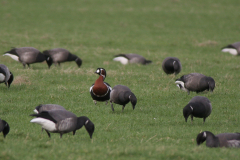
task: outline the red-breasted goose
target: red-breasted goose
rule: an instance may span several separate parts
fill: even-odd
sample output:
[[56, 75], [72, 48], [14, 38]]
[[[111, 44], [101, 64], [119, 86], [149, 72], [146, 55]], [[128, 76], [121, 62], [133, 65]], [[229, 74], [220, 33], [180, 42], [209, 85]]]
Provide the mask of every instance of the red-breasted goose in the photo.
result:
[[36, 123], [42, 126], [43, 129], [45, 129], [49, 137], [50, 137], [50, 133], [48, 132], [56, 133], [60, 133], [60, 138], [61, 138], [63, 134], [74, 131], [73, 132], [73, 134], [75, 134], [76, 130], [80, 129], [84, 125], [91, 139], [94, 131], [94, 125], [90, 120], [89, 118], [85, 116], [77, 117], [76, 115], [69, 111], [65, 110], [53, 110], [49, 111], [44, 111], [40, 113], [29, 115], [32, 116], [38, 117], [33, 119], [29, 122]]
[[4, 120], [1, 120], [0, 118], [0, 132], [2, 132], [4, 137], [4, 139], [9, 132], [10, 130], [9, 124]]
[[124, 109], [126, 104], [130, 102], [131, 102], [133, 109], [134, 111], [135, 107], [136, 103], [137, 103], [137, 99], [136, 97], [128, 87], [123, 85], [117, 85], [115, 86], [114, 86], [110, 94], [110, 100], [112, 111], [114, 111], [113, 104], [114, 103], [121, 105], [123, 105], [122, 108], [122, 112]]
[[167, 74], [173, 74], [173, 72], [176, 76], [179, 72], [180, 73], [182, 67], [179, 59], [175, 57], [167, 57], [167, 59], [166, 57], [162, 63], [162, 67], [163, 71]]
[[221, 51], [223, 52], [227, 52], [231, 54], [237, 56], [235, 55], [240, 55], [240, 42], [235, 42], [237, 43], [230, 44], [224, 47], [223, 47]]
[[188, 92], [189, 95], [190, 91], [197, 92], [197, 93], [200, 92], [207, 90], [212, 92], [214, 90], [215, 86], [215, 82], [213, 78], [212, 77], [208, 77], [202, 74], [198, 73], [190, 73], [192, 74], [184, 75], [180, 78], [175, 81], [175, 82], [180, 89]]
[[2, 64], [0, 64], [0, 83], [5, 83], [5, 85], [9, 88], [14, 78], [13, 74], [9, 71], [8, 67]]
[[106, 101], [106, 105], [107, 104], [109, 99], [110, 99], [110, 94], [112, 90], [111, 86], [108, 83], [104, 82], [104, 81], [106, 77], [106, 70], [103, 68], [96, 68], [98, 69], [94, 72], [99, 75], [99, 77], [95, 82], [90, 88], [90, 93], [93, 100], [96, 105], [96, 101]]
[[116, 55], [114, 59], [112, 60], [121, 62], [124, 66], [125, 65], [129, 63], [131, 64], [132, 63], [139, 63], [144, 65], [152, 63], [152, 61], [151, 60], [147, 60], [142, 56], [137, 54], [132, 53], [128, 54], [120, 54]]
[[70, 61], [75, 61], [79, 68], [82, 64], [82, 60], [77, 56], [71, 53], [67, 50], [62, 48], [56, 48], [52, 49], [43, 51], [43, 54], [50, 56], [52, 58], [53, 62], [55, 65], [55, 67], [57, 63], [60, 67], [60, 63]]
[[203, 123], [204, 123], [206, 118], [210, 115], [212, 110], [212, 106], [210, 100], [208, 98], [201, 96], [194, 96], [190, 101], [183, 109], [183, 115], [185, 119], [186, 123], [188, 118], [191, 114], [191, 122], [193, 121], [193, 117], [203, 118]]
[[9, 56], [13, 59], [22, 63], [24, 68], [25, 68], [26, 63], [30, 68], [30, 64], [46, 61], [47, 62], [49, 69], [52, 63], [52, 60], [50, 56], [42, 54], [40, 51], [35, 48], [31, 47], [21, 47], [19, 48], [13, 48], [9, 51], [5, 52], [4, 56]]
[[209, 147], [240, 147], [240, 133], [222, 133], [215, 136], [214, 134], [209, 131], [205, 131], [200, 133], [199, 133], [196, 139], [197, 143], [197, 145], [199, 145], [206, 141], [206, 146]]

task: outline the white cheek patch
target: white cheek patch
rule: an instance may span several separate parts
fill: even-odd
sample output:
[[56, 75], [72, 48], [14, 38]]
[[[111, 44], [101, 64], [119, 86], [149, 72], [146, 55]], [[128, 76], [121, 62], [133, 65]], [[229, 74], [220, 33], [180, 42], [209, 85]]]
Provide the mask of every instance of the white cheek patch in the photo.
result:
[[19, 61], [19, 57], [15, 55], [7, 53], [2, 56], [8, 56], [15, 60], [15, 61]]
[[203, 135], [203, 137], [206, 137], [206, 132], [204, 132]]
[[237, 55], [238, 53], [236, 49], [230, 48], [225, 48], [221, 50], [223, 51], [221, 52], [227, 52], [233, 55]]
[[88, 124], [89, 120], [88, 119], [85, 123], [85, 125]]
[[191, 105], [190, 107], [193, 112], [193, 107]]
[[99, 69], [98, 68], [97, 73], [100, 73]]
[[112, 60], [117, 61], [118, 61], [122, 63], [124, 65], [128, 64], [128, 59], [124, 57], [117, 57]]

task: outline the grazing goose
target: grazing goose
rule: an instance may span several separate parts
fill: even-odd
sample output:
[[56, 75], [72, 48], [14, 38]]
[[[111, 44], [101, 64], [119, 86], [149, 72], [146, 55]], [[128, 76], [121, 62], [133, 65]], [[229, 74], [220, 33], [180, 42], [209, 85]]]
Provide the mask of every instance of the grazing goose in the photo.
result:
[[60, 133], [60, 138], [62, 138], [62, 135], [66, 133], [74, 131], [73, 132], [73, 136], [78, 129], [79, 129], [84, 125], [91, 138], [94, 131], [94, 125], [89, 119], [89, 118], [84, 116], [78, 117], [74, 114], [73, 113], [66, 110], [53, 110], [49, 111], [42, 111], [41, 113], [29, 115], [32, 116], [38, 117], [33, 119], [29, 122], [36, 123], [42, 126], [43, 129], [45, 129], [50, 139], [50, 133], [48, 132], [56, 133]]
[[[67, 50], [62, 48], [54, 48], [56, 49], [52, 49], [43, 51], [43, 54], [50, 56], [52, 58], [53, 62], [56, 66], [57, 63], [60, 67], [60, 63], [70, 61], [75, 61], [77, 63], [78, 67], [80, 67], [82, 63], [82, 60], [78, 57], [76, 55], [72, 54]], [[49, 67], [50, 69], [50, 66]]]
[[104, 82], [104, 81], [106, 77], [106, 70], [103, 68], [96, 68], [98, 69], [94, 72], [99, 75], [99, 77], [95, 82], [90, 88], [90, 93], [93, 100], [95, 104], [95, 106], [97, 102], [95, 101], [106, 101], [106, 105], [107, 104], [109, 99], [110, 99], [110, 93], [112, 90], [111, 86], [108, 83]]
[[215, 136], [214, 134], [208, 131], [204, 131], [204, 132], [199, 133], [196, 139], [197, 143], [197, 145], [199, 145], [206, 141], [206, 146], [209, 147], [240, 147], [240, 133], [222, 133]]
[[36, 113], [41, 113], [43, 111], [58, 110], [67, 110], [65, 108], [59, 105], [55, 104], [41, 104], [35, 108], [34, 111]]
[[47, 62], [49, 69], [52, 63], [52, 60], [50, 56], [42, 54], [40, 51], [32, 47], [22, 47], [20, 48], [14, 48], [9, 51], [5, 52], [4, 56], [9, 56], [13, 59], [22, 63], [24, 68], [25, 68], [26, 63], [30, 68], [30, 64], [35, 63], [42, 62], [46, 60], [46, 62]]
[[203, 118], [203, 123], [204, 123], [206, 118], [210, 115], [212, 110], [212, 106], [210, 100], [208, 98], [201, 96], [194, 96], [190, 101], [183, 109], [183, 115], [185, 118], [186, 123], [188, 118], [191, 114], [191, 122], [193, 121], [193, 117]]
[[203, 91], [206, 90], [213, 92], [213, 91], [215, 87], [215, 82], [213, 78], [205, 76], [205, 75], [198, 73], [190, 73], [192, 74], [184, 75], [179, 79], [178, 78], [175, 82], [180, 89], [188, 92], [189, 95], [190, 91], [196, 92], [198, 93]]
[[8, 124], [5, 120], [1, 120], [0, 118], [0, 132], [2, 132], [4, 137], [4, 139], [9, 132], [10, 130], [10, 128]]
[[235, 55], [240, 55], [240, 42], [235, 42], [237, 43], [230, 44], [224, 47], [223, 47], [221, 51], [224, 52], [229, 52], [231, 54], [237, 56]]
[[176, 76], [179, 72], [180, 73], [182, 67], [179, 59], [175, 57], [169, 57], [165, 58], [162, 64], [162, 67], [165, 73], [168, 74], [173, 74], [173, 72]]
[[5, 85], [9, 88], [14, 78], [13, 74], [9, 71], [8, 67], [2, 64], [0, 64], [0, 83], [5, 83]]
[[120, 61], [123, 65], [125, 65], [129, 63], [139, 63], [145, 65], [153, 62], [150, 60], [146, 60], [143, 56], [136, 54], [131, 53], [129, 54], [119, 54], [114, 57], [117, 57], [112, 60], [116, 61]]
[[136, 103], [137, 103], [137, 99], [136, 97], [127, 86], [121, 85], [117, 85], [115, 86], [114, 86], [110, 94], [110, 100], [112, 111], [114, 111], [113, 104], [114, 103], [118, 104], [123, 105], [122, 110], [123, 111], [125, 107], [126, 104], [129, 103], [130, 100], [131, 103], [134, 111], [135, 107]]

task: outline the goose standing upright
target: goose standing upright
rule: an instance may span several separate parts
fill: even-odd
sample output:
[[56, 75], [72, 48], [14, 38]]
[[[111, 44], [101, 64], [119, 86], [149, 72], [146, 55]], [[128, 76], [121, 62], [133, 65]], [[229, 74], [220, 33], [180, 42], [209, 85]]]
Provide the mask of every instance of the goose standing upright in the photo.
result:
[[221, 51], [223, 52], [227, 52], [231, 54], [237, 56], [235, 55], [240, 55], [240, 42], [235, 42], [235, 43], [227, 45], [228, 46], [223, 47]]
[[180, 78], [175, 81], [175, 82], [180, 89], [188, 92], [189, 95], [190, 91], [197, 92], [197, 93], [206, 90], [213, 92], [213, 91], [215, 87], [215, 82], [213, 78], [212, 77], [208, 77], [202, 74], [198, 73], [190, 73], [192, 74], [184, 75]]
[[176, 76], [179, 72], [180, 73], [182, 67], [179, 59], [175, 57], [169, 57], [165, 58], [162, 64], [162, 67], [165, 73], [168, 74], [173, 74], [173, 72]]
[[124, 66], [125, 65], [129, 63], [139, 63], [144, 65], [152, 63], [152, 61], [151, 60], [147, 60], [142, 56], [137, 54], [132, 53], [128, 54], [120, 54], [116, 55], [114, 59], [112, 60], [121, 62]]
[[194, 96], [190, 101], [183, 109], [183, 115], [185, 119], [186, 123], [188, 118], [191, 114], [191, 122], [193, 121], [193, 117], [203, 118], [203, 123], [204, 123], [206, 118], [210, 115], [212, 110], [212, 106], [210, 100], [208, 98], [201, 96]]
[[75, 134], [76, 130], [80, 129], [84, 125], [91, 139], [94, 131], [94, 125], [90, 120], [88, 117], [84, 116], [78, 117], [74, 114], [73, 113], [66, 110], [53, 110], [49, 111], [42, 111], [41, 113], [29, 115], [32, 116], [38, 117], [33, 119], [29, 122], [36, 123], [42, 126], [43, 129], [45, 129], [50, 139], [50, 133], [48, 132], [56, 133], [60, 133], [60, 138], [62, 138], [62, 135], [66, 133], [71, 132], [73, 131], [73, 135]]
[[[80, 67], [82, 63], [82, 61], [79, 57], [75, 55], [70, 53], [68, 50], [61, 48], [56, 48], [52, 49], [43, 51], [43, 54], [50, 56], [52, 58], [53, 62], [56, 66], [57, 63], [60, 67], [60, 63], [70, 61], [75, 61], [77, 63], [78, 67]], [[49, 67], [50, 69], [50, 66]]]
[[117, 85], [115, 86], [114, 86], [110, 94], [110, 100], [112, 111], [114, 111], [113, 104], [114, 103], [118, 104], [123, 105], [122, 108], [122, 112], [124, 109], [126, 104], [129, 103], [130, 100], [131, 103], [134, 111], [135, 107], [136, 103], [137, 103], [137, 99], [136, 97], [128, 87], [123, 85]]
[[94, 72], [99, 75], [99, 77], [95, 82], [90, 88], [90, 94], [95, 104], [95, 106], [97, 102], [95, 101], [106, 101], [106, 105], [107, 104], [109, 99], [110, 99], [110, 94], [112, 90], [111, 86], [108, 83], [104, 82], [104, 81], [106, 77], [106, 70], [103, 68], [96, 68], [98, 69]]
[[5, 83], [5, 85], [9, 88], [14, 78], [13, 74], [9, 71], [8, 67], [2, 64], [0, 64], [0, 83]]
[[240, 147], [240, 133], [222, 133], [215, 136], [214, 134], [209, 131], [205, 131], [200, 133], [199, 133], [196, 139], [197, 143], [197, 145], [199, 145], [206, 141], [206, 146], [209, 147]]
[[9, 51], [5, 52], [4, 56], [9, 56], [13, 59], [22, 63], [24, 68], [25, 68], [26, 63], [30, 68], [30, 64], [35, 63], [46, 61], [48, 65], [49, 69], [52, 63], [52, 60], [50, 56], [42, 54], [40, 51], [35, 48], [31, 47], [21, 47], [19, 48], [13, 48]]
[[4, 139], [9, 132], [10, 130], [9, 124], [4, 120], [1, 120], [0, 118], [0, 132], [2, 132], [4, 137]]

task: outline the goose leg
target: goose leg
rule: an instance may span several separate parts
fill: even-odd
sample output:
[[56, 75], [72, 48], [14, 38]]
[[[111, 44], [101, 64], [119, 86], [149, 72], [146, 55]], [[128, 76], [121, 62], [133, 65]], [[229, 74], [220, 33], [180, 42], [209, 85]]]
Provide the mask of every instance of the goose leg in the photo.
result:
[[112, 111], [114, 111], [113, 104], [110, 100]]
[[26, 64], [28, 65], [28, 68], [30, 68], [30, 64]]
[[108, 99], [106, 102], [106, 106], [108, 103]]
[[96, 106], [97, 102], [96, 100], [95, 100], [92, 101], [95, 103]]
[[191, 125], [193, 122], [193, 115], [191, 115]]
[[49, 137], [50, 139], [51, 137], [50, 133], [46, 130], [45, 130]]
[[62, 138], [62, 133], [60, 133], [60, 138]]
[[123, 104], [122, 109], [122, 113], [125, 107]]
[[76, 131], [76, 130], [74, 130], [73, 133], [74, 136]]
[[206, 116], [205, 118], [204, 116], [203, 121], [203, 125], [205, 122]]
[[58, 62], [58, 66], [60, 66], [60, 62]]

